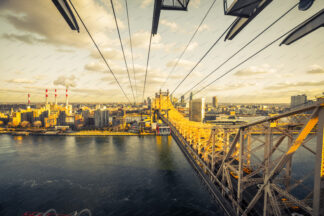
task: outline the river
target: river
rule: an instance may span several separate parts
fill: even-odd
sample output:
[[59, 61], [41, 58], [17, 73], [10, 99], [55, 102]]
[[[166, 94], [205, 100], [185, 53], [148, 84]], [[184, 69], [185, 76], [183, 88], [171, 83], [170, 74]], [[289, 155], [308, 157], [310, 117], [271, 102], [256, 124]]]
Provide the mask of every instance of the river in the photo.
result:
[[0, 135], [0, 216], [22, 215], [26, 211], [44, 211], [53, 208], [59, 213], [69, 213], [75, 210], [90, 209], [94, 216], [121, 215], [208, 215], [223, 215], [223, 211], [219, 208], [193, 169], [185, 158], [175, 142], [171, 137], [163, 137], [147, 136], [143, 137], [133, 136], [85, 137], [45, 136], [20, 136]]

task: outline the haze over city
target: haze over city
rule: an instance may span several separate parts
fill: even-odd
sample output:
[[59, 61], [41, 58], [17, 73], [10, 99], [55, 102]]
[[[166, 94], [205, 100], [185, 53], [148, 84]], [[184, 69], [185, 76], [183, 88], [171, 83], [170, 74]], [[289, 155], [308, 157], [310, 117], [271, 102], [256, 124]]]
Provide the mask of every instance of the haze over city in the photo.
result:
[[[42, 0], [27, 1], [11, 0], [0, 1], [0, 48], [0, 80], [2, 84], [0, 90], [0, 103], [21, 103], [26, 102], [27, 93], [30, 93], [32, 102], [44, 102], [44, 91], [48, 88], [53, 99], [54, 89], [58, 89], [58, 100], [63, 103], [65, 87], [70, 89], [70, 102], [85, 102], [100, 103], [120, 101], [127, 102], [125, 98], [97, 53], [84, 28], [80, 25], [80, 33], [72, 31], [56, 9], [54, 5]], [[298, 94], [307, 94], [310, 99], [322, 94], [324, 83], [324, 46], [323, 29], [319, 29], [291, 46], [278, 46], [279, 42], [247, 62], [194, 97], [205, 96], [209, 99], [216, 94], [220, 102], [243, 103], [289, 103], [290, 96]], [[157, 35], [153, 37], [145, 97], [153, 96], [161, 87], [184, 47], [212, 2], [211, 0], [191, 0], [187, 12], [162, 11]], [[99, 45], [117, 77], [129, 97], [132, 96], [112, 13], [110, 2], [99, 0], [94, 1], [80, 0], [75, 2], [75, 6]], [[296, 1], [277, 1], [272, 3], [232, 41], [220, 41], [175, 93], [178, 98], [191, 87], [251, 39], [251, 33], [257, 34], [291, 7]], [[224, 16], [222, 1], [217, 1], [212, 10], [168, 81], [161, 90], [173, 89], [235, 18], [231, 16]], [[132, 37], [138, 101], [142, 99], [144, 78], [153, 7], [153, 0], [131, 0], [128, 4]], [[317, 0], [309, 10], [305, 11], [294, 10], [213, 75], [209, 79], [214, 79], [225, 71], [234, 66], [238, 60], [246, 57], [277, 37], [300, 23], [324, 7], [324, 1]], [[116, 12], [133, 85], [134, 81], [131, 58], [125, 6], [123, 1], [115, 1]], [[194, 92], [209, 81], [208, 79], [197, 87]]]
[[257, 215], [270, 216], [324, 216], [324, 51], [324, 0], [28, 0], [0, 0], [0, 216], [109, 216], [132, 215], [153, 216], [241, 216]]

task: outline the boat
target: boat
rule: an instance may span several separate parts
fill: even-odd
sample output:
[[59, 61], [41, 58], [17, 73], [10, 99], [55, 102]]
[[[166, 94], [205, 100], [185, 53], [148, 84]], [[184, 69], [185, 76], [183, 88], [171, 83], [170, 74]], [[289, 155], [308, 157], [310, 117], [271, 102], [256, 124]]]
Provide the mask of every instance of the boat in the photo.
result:
[[161, 136], [167, 136], [171, 135], [171, 130], [169, 126], [157, 125], [156, 130], [156, 135]]

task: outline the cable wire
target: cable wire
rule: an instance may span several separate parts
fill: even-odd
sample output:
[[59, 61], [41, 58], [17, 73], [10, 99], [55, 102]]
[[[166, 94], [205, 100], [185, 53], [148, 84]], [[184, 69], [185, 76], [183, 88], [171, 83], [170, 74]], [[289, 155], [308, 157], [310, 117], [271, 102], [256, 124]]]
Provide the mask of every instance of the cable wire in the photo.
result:
[[201, 62], [209, 53], [215, 46], [226, 33], [229, 30], [233, 24], [232, 22], [221, 35], [207, 51], [199, 60], [195, 65], [187, 74], [176, 87], [172, 92], [171, 94], [175, 94], [174, 93], [187, 78]]
[[284, 17], [296, 7], [300, 4], [298, 3], [297, 3], [272, 23], [256, 36], [241, 48], [226, 60], [215, 69], [212, 71], [194, 86], [185, 92], [183, 95], [185, 95], [191, 91], [200, 84], [204, 81], [210, 76], [218, 70], [229, 61], [242, 51], [249, 45], [262, 35], [264, 33], [268, 30], [280, 20]]
[[[278, 41], [285, 36], [296, 29], [296, 27], [294, 27], [294, 28], [285, 33], [274, 40], [250, 56], [232, 68], [224, 73], [220, 76], [218, 77], [214, 80], [196, 92], [192, 94], [195, 95], [202, 91], [214, 83], [228, 74], [252, 58], [265, 50], [276, 42]], [[187, 100], [189, 97], [185, 99]]]
[[110, 72], [113, 76], [118, 85], [129, 102], [130, 104], [131, 102], [125, 92], [115, 75], [102, 53], [100, 49], [95, 41], [92, 36], [85, 24], [80, 16], [78, 12], [74, 6], [71, 0], [69, 0], [70, 3], [73, 8], [73, 9], [77, 15], [83, 26], [87, 32], [92, 41], [100, 55], [108, 68]]
[[133, 48], [132, 43], [131, 30], [130, 28], [129, 13], [127, 0], [125, 0], [126, 10], [127, 18], [128, 26], [128, 30], [130, 41], [130, 46], [131, 52], [132, 62], [133, 72], [135, 87], [134, 85], [135, 91], [135, 101], [136, 103], [137, 93], [137, 85], [136, 80], [135, 69], [134, 65]]
[[201, 26], [207, 17], [212, 8], [216, 2], [216, 0], [214, 0], [212, 4], [210, 6], [200, 23], [196, 29], [194, 33], [191, 37], [189, 41], [184, 49], [178, 58], [176, 63], [174, 65], [171, 70], [168, 74], [167, 78], [166, 79], [160, 88], [163, 88], [166, 83], [168, 80], [170, 76], [173, 72], [182, 58], [192, 41], [196, 35]]
[[152, 32], [150, 35], [149, 46], [147, 58], [146, 68], [145, 75], [144, 83], [143, 94], [143, 100], [144, 102], [145, 91], [147, 76], [149, 62], [150, 56], [151, 47], [152, 39]]
[[133, 95], [134, 103], [135, 101], [135, 97], [133, 89], [132, 84], [130, 77], [130, 74], [128, 68], [127, 61], [126, 59], [124, 50], [123, 45], [121, 38], [120, 32], [118, 24], [116, 15], [114, 7], [113, 0], [110, 0], [113, 13], [116, 26], [117, 30], [120, 43], [122, 52], [123, 54], [124, 61], [128, 76], [128, 77], [130, 84], [131, 90]]

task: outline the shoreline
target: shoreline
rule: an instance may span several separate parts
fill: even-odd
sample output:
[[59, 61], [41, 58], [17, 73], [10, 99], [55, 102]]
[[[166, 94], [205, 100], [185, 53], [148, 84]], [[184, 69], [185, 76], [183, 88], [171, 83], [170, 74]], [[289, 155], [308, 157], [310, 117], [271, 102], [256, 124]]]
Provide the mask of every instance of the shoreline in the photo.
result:
[[48, 131], [44, 133], [31, 132], [25, 131], [0, 131], [0, 135], [3, 134], [7, 134], [13, 136], [154, 136], [157, 134], [153, 133], [139, 133], [121, 132], [101, 131], [84, 131], [70, 132], [66, 133], [58, 132], [56, 133], [52, 131]]

